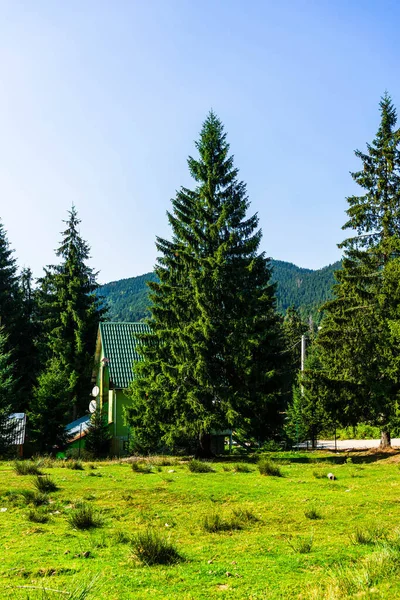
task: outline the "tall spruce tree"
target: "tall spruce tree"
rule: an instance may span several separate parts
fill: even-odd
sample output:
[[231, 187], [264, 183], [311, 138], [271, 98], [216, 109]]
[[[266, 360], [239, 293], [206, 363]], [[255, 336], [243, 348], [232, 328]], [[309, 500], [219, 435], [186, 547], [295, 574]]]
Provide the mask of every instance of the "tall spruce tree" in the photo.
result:
[[199, 439], [199, 453], [210, 454], [210, 435], [212, 431], [230, 428], [261, 439], [274, 435], [281, 424], [284, 398], [281, 392], [283, 353], [283, 343], [280, 320], [275, 311], [275, 286], [270, 282], [271, 274], [268, 258], [258, 252], [261, 237], [257, 215], [245, 217], [249, 204], [244, 183], [239, 181], [221, 121], [211, 111], [204, 123], [196, 146], [200, 158], [188, 158], [189, 171], [196, 183], [195, 189], [181, 188], [172, 202], [173, 211], [167, 214], [172, 231], [172, 240], [157, 238], [156, 244], [159, 254], [156, 270], [159, 282], [150, 283], [152, 304], [150, 324], [151, 334], [147, 336], [142, 349], [144, 360], [138, 367], [132, 389], [132, 406], [128, 412], [129, 420], [141, 448], [145, 442], [154, 448], [158, 439], [171, 446], [185, 439]]
[[15, 423], [10, 417], [13, 412], [13, 403], [15, 391], [14, 366], [12, 359], [11, 352], [7, 350], [8, 344], [7, 336], [3, 327], [0, 327], [0, 457], [5, 456], [10, 448], [11, 440], [15, 427]]
[[348, 220], [342, 229], [351, 230], [355, 233], [338, 246], [344, 249], [342, 268], [336, 274], [335, 298], [324, 305], [326, 315], [318, 340], [323, 368], [315, 376], [322, 393], [329, 389], [330, 411], [341, 419], [343, 425], [354, 425], [359, 421], [366, 421], [382, 427], [381, 446], [390, 445], [390, 426], [397, 417], [400, 385], [399, 357], [399, 339], [396, 335], [399, 312], [399, 296], [392, 291], [398, 285], [393, 274], [397, 272], [400, 253], [400, 136], [396, 124], [397, 120], [396, 111], [389, 96], [385, 94], [380, 103], [381, 121], [376, 137], [367, 147], [367, 153], [356, 150], [356, 156], [362, 161], [362, 169], [352, 174], [353, 179], [363, 190], [362, 196], [349, 196]]
[[[55, 254], [61, 259], [60, 264], [47, 267], [38, 292], [40, 316], [43, 330], [43, 341], [40, 348], [41, 361], [47, 365], [39, 378], [39, 386], [36, 392], [36, 403], [33, 411], [36, 415], [35, 422], [39, 419], [47, 419], [44, 408], [45, 402], [41, 389], [55, 379], [57, 391], [61, 379], [68, 381], [68, 411], [61, 411], [64, 423], [86, 412], [88, 403], [88, 395], [90, 387], [91, 373], [98, 324], [104, 312], [100, 300], [96, 295], [97, 284], [96, 279], [97, 274], [87, 264], [90, 250], [88, 245], [82, 238], [78, 229], [80, 221], [74, 205], [69, 212], [69, 218], [66, 222], [67, 227], [62, 233], [62, 241]], [[40, 427], [36, 425], [38, 432]]]
[[23, 306], [23, 296], [17, 271], [17, 265], [8, 241], [6, 231], [0, 222], [0, 324], [6, 336], [5, 351], [12, 351], [13, 379], [19, 383], [15, 388], [12, 401], [13, 409], [20, 410], [25, 408], [29, 399], [31, 388], [26, 370], [27, 365], [24, 358], [28, 353], [26, 346], [32, 344], [26, 337], [27, 326]]

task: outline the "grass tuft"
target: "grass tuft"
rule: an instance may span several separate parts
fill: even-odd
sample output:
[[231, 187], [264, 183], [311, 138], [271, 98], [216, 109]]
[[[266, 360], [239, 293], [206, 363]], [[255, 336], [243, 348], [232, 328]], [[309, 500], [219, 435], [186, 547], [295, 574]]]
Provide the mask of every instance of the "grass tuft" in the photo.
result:
[[36, 476], [33, 483], [37, 490], [41, 493], [48, 493], [57, 491], [59, 488], [52, 478], [48, 474], [43, 476]]
[[66, 467], [72, 470], [84, 470], [84, 467], [81, 461], [79, 460], [73, 460], [71, 461], [67, 461], [66, 463]]
[[313, 545], [313, 536], [311, 533], [310, 537], [299, 537], [301, 536], [295, 538], [289, 537], [286, 538], [288, 544], [293, 551], [293, 552], [301, 554], [306, 554], [311, 552]]
[[305, 517], [311, 520], [317, 520], [322, 519], [322, 515], [321, 514], [315, 507], [311, 507], [304, 512]]
[[212, 533], [216, 533], [226, 531], [241, 530], [243, 526], [238, 517], [234, 516], [230, 518], [223, 518], [218, 512], [212, 512], [205, 516], [203, 523], [203, 527], [207, 532]]
[[200, 473], [210, 473], [215, 472], [215, 471], [208, 462], [200, 461], [202, 460], [193, 459], [188, 463], [188, 467], [191, 472]]
[[91, 505], [83, 504], [72, 511], [68, 519], [69, 524], [75, 529], [86, 530], [94, 528], [98, 528], [102, 526], [103, 522], [99, 515], [95, 511]]
[[132, 539], [131, 543], [134, 556], [140, 560], [140, 562], [149, 566], [154, 565], [167, 565], [177, 563], [183, 559], [176, 547], [165, 538], [156, 532], [150, 529], [137, 533]]
[[40, 524], [47, 523], [49, 520], [49, 516], [42, 511], [44, 510], [30, 510], [28, 513], [27, 517], [29, 521], [36, 523], [42, 523]]
[[283, 476], [280, 468], [276, 465], [270, 460], [263, 458], [258, 462], [258, 468], [261, 475], [278, 477], [282, 477]]
[[41, 475], [43, 474], [39, 468], [36, 464], [30, 461], [14, 461], [14, 470], [17, 475]]
[[243, 463], [239, 463], [233, 466], [235, 467], [233, 468], [234, 472], [239, 473], [250, 473], [254, 470], [250, 468], [249, 465]]
[[136, 473], [149, 474], [154, 473], [153, 467], [150, 463], [143, 461], [136, 461], [132, 463], [132, 471]]

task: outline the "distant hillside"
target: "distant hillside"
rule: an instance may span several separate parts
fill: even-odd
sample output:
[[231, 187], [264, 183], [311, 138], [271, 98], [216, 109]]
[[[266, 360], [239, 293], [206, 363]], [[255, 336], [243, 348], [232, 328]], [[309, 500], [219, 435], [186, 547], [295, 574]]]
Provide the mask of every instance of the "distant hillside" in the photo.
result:
[[[277, 302], [278, 310], [282, 313], [286, 312], [287, 307], [293, 305], [300, 309], [302, 315], [306, 318], [311, 314], [315, 320], [319, 321], [318, 309], [321, 304], [331, 296], [331, 289], [334, 282], [334, 271], [340, 268], [340, 261], [318, 270], [304, 269], [287, 262], [275, 260], [270, 260], [273, 267], [273, 280], [278, 284], [277, 291]], [[108, 319], [112, 321], [142, 321], [148, 314], [149, 299], [146, 281], [156, 281], [155, 273], [148, 273], [143, 275], [108, 283], [99, 288], [99, 294], [103, 296], [108, 307]]]

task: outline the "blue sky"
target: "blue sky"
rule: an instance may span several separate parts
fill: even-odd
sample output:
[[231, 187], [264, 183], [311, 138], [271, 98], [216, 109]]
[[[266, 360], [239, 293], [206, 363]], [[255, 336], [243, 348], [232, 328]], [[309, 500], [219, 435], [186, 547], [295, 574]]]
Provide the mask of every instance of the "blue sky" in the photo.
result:
[[43, 265], [53, 262], [67, 210], [74, 202], [82, 219], [81, 232], [92, 248], [92, 265], [99, 270], [102, 283], [151, 271], [156, 259], [155, 236], [169, 236], [166, 214], [176, 189], [190, 183], [186, 162], [207, 112], [212, 107], [224, 122], [240, 176], [247, 183], [252, 212], [258, 212], [263, 233], [262, 249], [270, 256], [310, 268], [319, 268], [340, 258], [336, 244], [345, 237], [340, 228], [345, 221], [346, 196], [356, 191], [348, 171], [359, 167], [353, 151], [372, 139], [379, 123], [378, 102], [386, 88], [400, 109], [400, 43], [397, 29], [400, 18], [400, 5], [395, 1], [332, 1], [190, 0], [71, 0], [67, 2], [0, 0], [0, 215], [21, 266], [30, 266], [38, 277]]

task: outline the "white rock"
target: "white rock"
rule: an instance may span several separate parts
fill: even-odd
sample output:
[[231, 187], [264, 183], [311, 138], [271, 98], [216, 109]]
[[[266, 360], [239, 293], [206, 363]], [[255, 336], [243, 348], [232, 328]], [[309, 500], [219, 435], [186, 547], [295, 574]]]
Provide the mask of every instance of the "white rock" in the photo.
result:
[[331, 480], [335, 480], [336, 479], [334, 474], [332, 473], [328, 473], [327, 478]]

